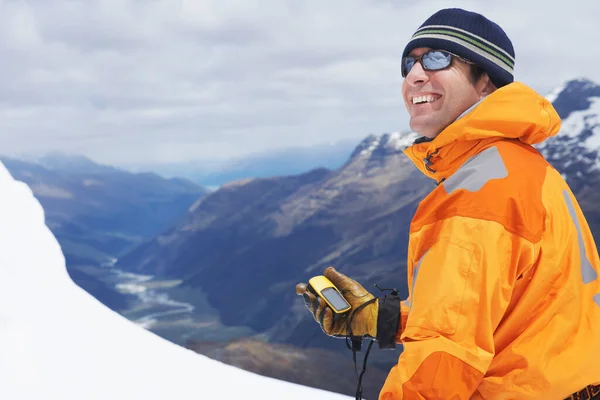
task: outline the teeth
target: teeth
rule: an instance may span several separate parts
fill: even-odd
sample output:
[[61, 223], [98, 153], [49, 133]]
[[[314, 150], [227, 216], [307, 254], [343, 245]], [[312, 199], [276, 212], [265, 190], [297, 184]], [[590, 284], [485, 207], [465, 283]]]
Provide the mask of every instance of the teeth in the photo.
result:
[[430, 95], [427, 95], [423, 96], [414, 96], [412, 100], [413, 104], [426, 103], [424, 102], [430, 103], [435, 101], [440, 98], [439, 97]]

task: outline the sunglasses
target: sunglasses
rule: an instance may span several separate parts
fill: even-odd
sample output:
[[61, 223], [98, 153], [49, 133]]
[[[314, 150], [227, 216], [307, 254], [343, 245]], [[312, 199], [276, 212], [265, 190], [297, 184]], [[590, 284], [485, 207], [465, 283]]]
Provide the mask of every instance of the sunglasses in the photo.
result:
[[476, 64], [474, 63], [447, 51], [441, 50], [430, 50], [419, 56], [407, 56], [402, 59], [401, 69], [402, 77], [405, 78], [416, 63], [420, 62], [424, 70], [429, 71], [436, 71], [448, 68], [451, 64], [454, 57], [468, 64]]

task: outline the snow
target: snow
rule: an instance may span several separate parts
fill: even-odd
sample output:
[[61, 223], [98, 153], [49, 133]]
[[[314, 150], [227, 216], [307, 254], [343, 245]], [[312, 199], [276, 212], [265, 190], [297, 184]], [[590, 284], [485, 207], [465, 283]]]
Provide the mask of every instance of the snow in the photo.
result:
[[552, 103], [556, 100], [559, 94], [566, 88], [567, 82], [565, 81], [564, 83], [556, 87], [552, 92], [545, 96], [548, 101]]
[[402, 151], [407, 147], [412, 145], [415, 140], [420, 136], [414, 132], [404, 133], [396, 132], [390, 133], [389, 143], [394, 145], [395, 149]]
[[561, 126], [560, 135], [566, 135], [572, 137], [579, 135], [586, 127], [590, 129], [595, 133], [585, 140], [586, 147], [593, 149], [600, 149], [600, 134], [597, 134], [600, 126], [600, 97], [592, 97], [589, 99], [591, 103], [588, 109], [571, 113], [568, 118], [562, 121]]
[[407, 147], [413, 144], [414, 140], [419, 137], [416, 133], [412, 132], [405, 133], [397, 132], [393, 132], [384, 134], [378, 137], [375, 137], [368, 147], [360, 152], [360, 156], [365, 156], [369, 155], [380, 146], [390, 147], [395, 150], [399, 151], [403, 151]]
[[0, 321], [0, 399], [20, 400], [27, 399], [95, 400], [180, 399], [341, 399], [349, 397], [260, 376], [215, 361], [169, 342], [127, 320], [103, 305], [72, 282], [66, 271], [64, 257], [58, 243], [44, 222], [44, 211], [26, 184], [14, 180], [0, 162]]
[[585, 127], [585, 116], [588, 110], [584, 110], [571, 113], [569, 117], [565, 119], [561, 122], [561, 127], [560, 134], [568, 136], [573, 137], [579, 134]]
[[367, 149], [362, 150], [360, 154], [364, 156], [365, 155], [372, 153], [379, 145], [379, 138], [376, 139], [372, 141]]

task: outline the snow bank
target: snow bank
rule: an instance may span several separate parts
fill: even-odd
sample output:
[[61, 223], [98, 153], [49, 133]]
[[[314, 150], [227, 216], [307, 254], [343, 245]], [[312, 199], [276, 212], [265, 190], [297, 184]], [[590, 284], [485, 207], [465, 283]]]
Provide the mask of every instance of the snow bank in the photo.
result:
[[43, 209], [25, 184], [14, 180], [4, 166], [0, 163], [0, 399], [20, 400], [27, 399], [93, 400], [142, 399], [146, 400], [209, 399], [340, 399], [348, 397], [264, 377], [223, 364], [171, 343], [137, 326], [106, 307], [73, 283], [66, 271], [64, 257], [57, 241], [45, 224]]

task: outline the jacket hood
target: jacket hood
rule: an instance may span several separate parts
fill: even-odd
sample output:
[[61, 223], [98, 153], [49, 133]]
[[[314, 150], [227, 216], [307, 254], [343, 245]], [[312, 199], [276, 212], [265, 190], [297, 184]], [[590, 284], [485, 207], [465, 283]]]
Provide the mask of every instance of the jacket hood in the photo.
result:
[[439, 182], [447, 178], [454, 172], [470, 157], [498, 140], [517, 140], [530, 145], [537, 144], [558, 133], [561, 125], [560, 117], [550, 102], [525, 84], [518, 82], [514, 82], [493, 92], [447, 127], [432, 140], [413, 144], [403, 151], [423, 173]]

